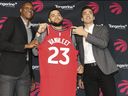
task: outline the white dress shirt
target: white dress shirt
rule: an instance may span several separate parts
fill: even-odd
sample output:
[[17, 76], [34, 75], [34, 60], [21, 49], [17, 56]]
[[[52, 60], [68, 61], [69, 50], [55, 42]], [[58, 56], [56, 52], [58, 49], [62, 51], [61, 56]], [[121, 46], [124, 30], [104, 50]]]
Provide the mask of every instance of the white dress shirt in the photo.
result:
[[[32, 39], [32, 33], [30, 23], [31, 25], [30, 21], [28, 25], [27, 23], [21, 15], [21, 18], [25, 26], [25, 27], [27, 34], [28, 43], [30, 43]], [[27, 56], [26, 60], [29, 61], [29, 54], [27, 50], [27, 55], [25, 56]]]
[[27, 23], [21, 15], [21, 18], [25, 26], [27, 34], [28, 42], [29, 44], [31, 42], [32, 38], [32, 33], [30, 23], [31, 25], [30, 21], [28, 25]]
[[[91, 63], [92, 63], [96, 62], [93, 54], [92, 45], [91, 43], [87, 42], [85, 37], [83, 37], [83, 41], [84, 51], [84, 64]], [[92, 24], [88, 29], [84, 28], [85, 31], [90, 33], [91, 34], [92, 34], [94, 26], [94, 24]]]

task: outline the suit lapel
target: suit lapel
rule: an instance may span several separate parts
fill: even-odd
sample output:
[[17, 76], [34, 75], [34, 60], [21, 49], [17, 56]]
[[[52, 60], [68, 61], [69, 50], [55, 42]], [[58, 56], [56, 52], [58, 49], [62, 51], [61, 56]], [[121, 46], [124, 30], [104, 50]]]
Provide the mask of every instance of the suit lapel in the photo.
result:
[[21, 18], [19, 16], [18, 21], [18, 27], [19, 25], [21, 29], [23, 33], [22, 32], [24, 39], [25, 37], [26, 43], [27, 41], [27, 34], [25, 26]]
[[95, 25], [94, 24], [93, 33], [91, 33], [96, 35], [98, 30], [98, 27]]

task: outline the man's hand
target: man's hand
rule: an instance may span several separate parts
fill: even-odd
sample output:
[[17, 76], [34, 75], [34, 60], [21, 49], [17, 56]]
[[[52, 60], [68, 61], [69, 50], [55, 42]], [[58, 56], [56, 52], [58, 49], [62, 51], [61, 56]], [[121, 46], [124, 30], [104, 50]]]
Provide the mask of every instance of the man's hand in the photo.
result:
[[32, 40], [30, 43], [26, 44], [25, 45], [25, 50], [26, 48], [30, 49], [34, 47], [38, 46], [39, 43], [38, 42], [36, 39]]
[[39, 33], [41, 33], [45, 31], [48, 25], [47, 23], [42, 23], [39, 25], [38, 32]]
[[87, 37], [88, 33], [88, 32], [85, 31], [82, 26], [78, 27], [74, 27], [73, 29], [73, 32], [71, 33], [76, 34], [82, 36]]
[[82, 79], [78, 80], [78, 86], [82, 89], [84, 89], [84, 84], [82, 80], [80, 80]]
[[78, 75], [79, 74], [83, 74], [84, 70], [84, 68], [82, 64], [79, 64], [77, 70]]

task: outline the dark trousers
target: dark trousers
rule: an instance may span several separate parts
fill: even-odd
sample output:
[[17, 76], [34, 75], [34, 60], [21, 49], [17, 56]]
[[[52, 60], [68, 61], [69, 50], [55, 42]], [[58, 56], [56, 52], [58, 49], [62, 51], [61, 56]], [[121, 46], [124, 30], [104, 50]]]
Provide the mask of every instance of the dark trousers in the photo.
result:
[[29, 96], [30, 85], [31, 83], [29, 69], [29, 67], [27, 66], [24, 71], [21, 75], [22, 76], [16, 77], [4, 75], [0, 75], [0, 96]]
[[110, 74], [112, 75], [106, 75], [102, 73], [104, 72], [100, 72], [102, 71], [97, 67], [99, 66], [95, 66], [85, 65], [84, 68], [85, 71], [83, 75], [83, 79], [85, 88], [86, 95], [89, 96], [99, 96], [99, 88], [100, 88], [103, 94], [103, 96], [116, 96], [116, 88], [114, 79], [114, 75]]

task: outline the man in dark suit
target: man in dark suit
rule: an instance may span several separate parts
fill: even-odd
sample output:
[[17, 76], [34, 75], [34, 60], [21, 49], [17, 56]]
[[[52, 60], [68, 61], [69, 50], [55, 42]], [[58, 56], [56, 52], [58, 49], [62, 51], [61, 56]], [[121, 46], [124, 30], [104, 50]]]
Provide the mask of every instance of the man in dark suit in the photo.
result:
[[26, 2], [20, 6], [20, 17], [16, 18], [9, 18], [6, 23], [5, 23], [3, 28], [0, 32], [0, 50], [1, 54], [0, 59], [0, 96], [12, 96], [16, 95], [17, 96], [29, 96], [29, 91], [31, 83], [30, 72], [29, 65], [30, 57], [29, 52], [30, 54], [30, 49], [36, 46], [37, 45], [35, 40], [31, 41], [32, 37], [32, 33], [30, 29], [30, 20], [32, 19], [33, 15], [33, 7], [31, 2]]
[[108, 47], [109, 37], [107, 28], [104, 26], [98, 26], [94, 25], [94, 22], [93, 22], [95, 19], [93, 12], [93, 10], [89, 7], [85, 6], [81, 11], [81, 20], [83, 21], [84, 25], [79, 27], [76, 27], [74, 34], [78, 34], [76, 36], [76, 40], [77, 48], [79, 51], [79, 53], [80, 63], [83, 64], [84, 69], [83, 78], [79, 80], [79, 84], [80, 88], [84, 88], [87, 95], [88, 96], [99, 96], [99, 88], [101, 88], [101, 92], [102, 90], [104, 96], [116, 96], [116, 90], [114, 78], [114, 74], [118, 69], [115, 62], [112, 57], [107, 47]]

